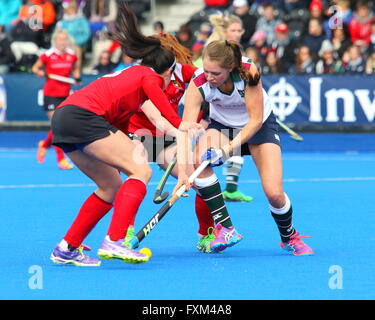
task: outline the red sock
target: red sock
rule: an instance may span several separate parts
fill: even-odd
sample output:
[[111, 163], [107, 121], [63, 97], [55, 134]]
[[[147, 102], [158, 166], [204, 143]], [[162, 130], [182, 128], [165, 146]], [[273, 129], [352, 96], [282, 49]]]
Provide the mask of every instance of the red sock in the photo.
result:
[[54, 148], [56, 152], [57, 163], [58, 162], [60, 162], [63, 158], [64, 160], [65, 156], [64, 151], [60, 148], [56, 146], [54, 146]]
[[137, 216], [133, 216], [133, 217], [129, 222], [129, 226], [130, 226], [134, 227], [135, 223], [135, 217]]
[[43, 147], [48, 149], [48, 147], [49, 149], [52, 143], [52, 130], [49, 130], [47, 136], [44, 140]]
[[198, 220], [199, 225], [199, 229], [198, 233], [205, 236], [207, 233], [208, 228], [213, 227], [214, 227], [214, 223], [213, 216], [206, 203], [201, 197], [196, 194], [195, 203], [195, 207], [196, 213]]
[[95, 226], [111, 209], [113, 207], [112, 204], [108, 203], [101, 199], [94, 193], [84, 202], [77, 216], [64, 238], [66, 242], [75, 247], [79, 247], [84, 239]]
[[116, 241], [125, 237], [128, 227], [134, 220], [139, 207], [144, 198], [146, 194], [146, 186], [141, 180], [135, 179], [130, 178], [124, 182], [117, 193], [115, 200], [114, 207], [114, 211], [113, 215], [108, 232], [109, 237], [112, 241]]

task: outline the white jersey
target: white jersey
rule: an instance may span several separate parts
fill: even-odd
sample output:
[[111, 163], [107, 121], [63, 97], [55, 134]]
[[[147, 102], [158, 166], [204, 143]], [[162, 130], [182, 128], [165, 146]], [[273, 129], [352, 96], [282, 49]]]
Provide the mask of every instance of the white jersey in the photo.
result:
[[[204, 74], [203, 68], [198, 68], [194, 74], [193, 80], [203, 97], [205, 101], [209, 102], [210, 109], [209, 114], [210, 119], [212, 119], [226, 126], [239, 129], [244, 127], [248, 122], [249, 118], [245, 103], [244, 93], [246, 84], [244, 80], [242, 80], [239, 74], [236, 70], [230, 73], [233, 83], [233, 91], [230, 93], [223, 93], [217, 88], [211, 88]], [[272, 104], [265, 90], [263, 89], [263, 95], [264, 108], [263, 117], [263, 123], [265, 122], [271, 113], [272, 109]], [[251, 60], [243, 56], [243, 64], [246, 69], [249, 70], [251, 64]]]

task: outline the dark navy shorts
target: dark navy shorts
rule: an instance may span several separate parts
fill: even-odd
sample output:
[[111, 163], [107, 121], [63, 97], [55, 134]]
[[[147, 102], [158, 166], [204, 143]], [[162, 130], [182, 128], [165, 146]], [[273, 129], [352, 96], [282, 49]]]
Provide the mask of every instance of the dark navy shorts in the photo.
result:
[[[275, 115], [271, 112], [270, 116], [267, 119], [257, 133], [245, 143], [241, 147], [241, 155], [250, 155], [248, 144], [259, 145], [265, 143], [272, 143], [276, 144], [280, 146], [280, 142], [279, 127], [277, 124]], [[235, 129], [224, 125], [212, 119], [207, 128], [208, 129], [215, 129], [221, 132], [231, 140], [236, 136], [241, 129]]]
[[65, 153], [71, 152], [77, 150], [82, 150], [87, 145], [97, 140], [109, 136], [111, 132], [115, 133], [118, 129], [105, 120], [103, 116], [99, 116], [88, 110], [75, 106], [68, 105], [63, 107], [56, 109], [51, 121], [51, 128], [53, 136], [52, 144], [57, 146], [64, 150]]
[[128, 137], [133, 140], [137, 140], [141, 141], [148, 154], [148, 161], [151, 162], [156, 162], [157, 157], [160, 153], [162, 151], [166, 148], [174, 144], [176, 141], [174, 137], [166, 136], [162, 137], [142, 136], [132, 133], [127, 133]]

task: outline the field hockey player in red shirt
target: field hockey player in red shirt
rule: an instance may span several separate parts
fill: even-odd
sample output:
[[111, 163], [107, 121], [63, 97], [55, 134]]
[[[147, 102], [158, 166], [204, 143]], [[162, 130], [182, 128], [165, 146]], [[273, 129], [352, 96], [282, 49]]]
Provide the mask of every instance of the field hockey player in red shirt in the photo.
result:
[[[161, 117], [160, 113], [155, 107], [150, 109], [152, 106], [152, 101], [146, 101], [140, 110], [131, 117], [128, 127], [128, 135], [134, 142], [141, 141], [146, 151], [144, 156], [148, 161], [157, 163], [165, 171], [172, 161], [176, 153], [176, 148], [175, 137], [177, 130], [166, 120]], [[176, 112], [188, 85], [196, 69], [192, 61], [192, 53], [180, 44], [172, 35], [163, 33], [159, 35], [160, 40], [164, 48], [172, 51], [176, 58], [177, 62], [171, 81], [165, 91], [166, 96]], [[195, 210], [199, 224], [198, 236], [201, 240], [208, 234], [208, 230], [214, 227], [211, 212], [204, 200], [196, 193], [195, 204]], [[134, 220], [130, 225], [124, 243], [129, 244], [134, 235]], [[206, 252], [206, 248], [198, 240], [197, 249]], [[177, 166], [175, 166], [170, 173], [172, 176], [177, 177]], [[200, 122], [203, 112], [202, 110], [197, 120]], [[157, 126], [153, 125], [156, 121]], [[147, 114], [143, 113], [147, 110]]]
[[[69, 78], [72, 73], [78, 84], [81, 76], [77, 57], [73, 50], [69, 48], [70, 39], [67, 31], [61, 29], [57, 29], [52, 36], [52, 47], [40, 56], [32, 68], [32, 71], [39, 77], [45, 77], [46, 81], [43, 90], [44, 109], [49, 119], [51, 119], [57, 106], [65, 100], [70, 93], [71, 88], [71, 84], [64, 82], [52, 79], [48, 76], [52, 74]], [[52, 131], [49, 130], [46, 138], [38, 142], [37, 160], [40, 164], [44, 162], [47, 151], [51, 146], [52, 142]], [[64, 170], [73, 168], [73, 164], [69, 163], [64, 154], [63, 150], [55, 146], [56, 155], [59, 168]]]
[[[175, 127], [185, 131], [190, 128], [200, 129], [196, 123], [183, 123], [162, 91], [168, 86], [176, 61], [172, 52], [163, 48], [159, 39], [152, 36], [144, 37], [139, 30], [135, 15], [125, 3], [119, 7], [119, 14], [116, 21], [116, 31], [114, 38], [121, 46], [125, 54], [135, 59], [142, 59], [140, 63], [118, 72], [101, 77], [82, 89], [72, 94], [57, 108], [52, 119], [53, 144], [61, 147], [80, 170], [95, 182], [98, 188], [83, 204], [76, 218], [61, 242], [56, 246], [51, 255], [52, 262], [63, 264], [71, 264], [79, 266], [99, 266], [101, 261], [86, 255], [83, 251], [82, 242], [100, 219], [113, 208], [114, 212], [106, 235], [98, 252], [100, 258], [109, 260], [118, 259], [128, 263], [146, 263], [150, 257], [127, 247], [123, 244], [128, 228], [146, 194], [146, 187], [151, 177], [152, 171], [148, 163], [138, 153], [135, 145], [127, 135], [117, 128], [125, 128], [130, 118], [142, 105], [147, 100], [151, 100], [163, 116]], [[123, 182], [118, 170], [127, 175], [128, 179]]]

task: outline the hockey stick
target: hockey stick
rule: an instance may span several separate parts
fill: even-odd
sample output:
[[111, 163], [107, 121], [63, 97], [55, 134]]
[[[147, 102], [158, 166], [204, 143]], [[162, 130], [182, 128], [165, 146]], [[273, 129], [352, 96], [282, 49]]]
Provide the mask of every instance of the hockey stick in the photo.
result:
[[165, 200], [169, 195], [169, 192], [165, 192], [162, 194], [161, 194], [163, 190], [165, 184], [169, 176], [175, 165], [177, 160], [176, 156], [174, 156], [172, 160], [169, 164], [156, 189], [153, 200], [154, 203], [159, 204]]
[[[76, 80], [70, 77], [61, 76], [56, 74], [48, 74], [47, 77], [51, 79], [66, 83], [73, 84], [73, 85], [76, 84]], [[20, 66], [18, 69], [23, 72], [31, 73], [34, 74], [34, 73], [31, 68], [28, 68], [24, 66]]]
[[48, 74], [47, 77], [51, 79], [66, 83], [72, 84], [76, 84], [76, 80], [72, 78], [68, 77], [66, 77], [54, 74]]
[[303, 139], [300, 135], [291, 129], [286, 125], [278, 119], [276, 117], [276, 121], [280, 127], [286, 131], [286, 132], [290, 134], [291, 138], [297, 141], [302, 141]]
[[[138, 232], [131, 240], [130, 243], [131, 248], [138, 248], [139, 244], [155, 227], [170, 209], [186, 190], [186, 186], [182, 185], [172, 197], [166, 202]], [[200, 165], [191, 175], [188, 182], [193, 183], [194, 181], [202, 172], [210, 162], [209, 160], [204, 160]]]

